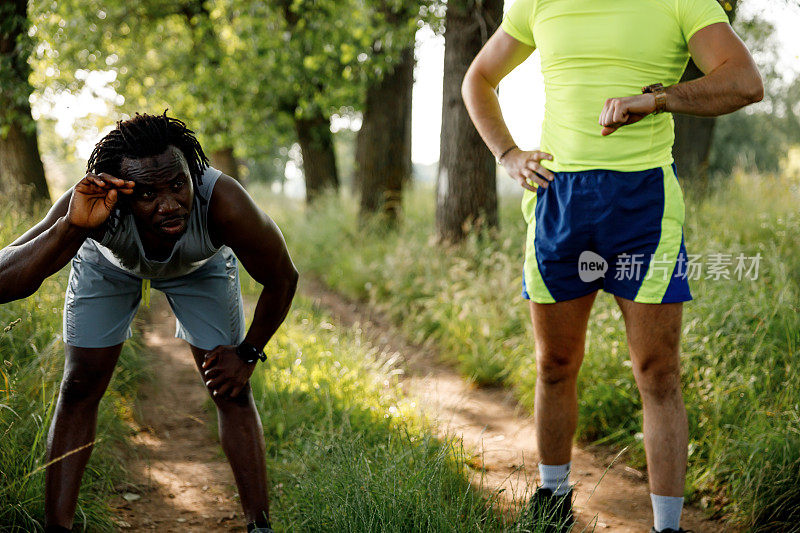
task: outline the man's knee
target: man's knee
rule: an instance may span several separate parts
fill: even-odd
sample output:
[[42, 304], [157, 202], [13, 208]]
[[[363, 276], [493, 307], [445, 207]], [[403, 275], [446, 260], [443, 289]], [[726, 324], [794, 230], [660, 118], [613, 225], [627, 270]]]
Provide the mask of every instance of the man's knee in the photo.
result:
[[575, 381], [579, 372], [582, 354], [578, 352], [572, 352], [549, 348], [544, 347], [537, 350], [537, 371], [539, 379], [550, 385], [568, 382]]
[[70, 404], [81, 404], [90, 405], [99, 403], [105, 391], [105, 387], [103, 383], [98, 383], [98, 380], [85, 376], [73, 374], [68, 374], [63, 377], [60, 387], [60, 402]]
[[234, 411], [239, 411], [249, 409], [253, 404], [252, 394], [249, 382], [239, 393], [235, 398], [227, 394], [223, 396], [215, 396], [212, 394], [211, 396], [218, 410], [223, 412]]
[[680, 366], [674, 356], [667, 356], [663, 354], [653, 354], [642, 358], [639, 363], [634, 363], [634, 370], [637, 383], [640, 393], [643, 397], [660, 401], [680, 393]]
[[109, 383], [122, 348], [122, 344], [103, 348], [79, 348], [68, 344], [65, 348], [66, 361], [64, 374], [60, 386], [60, 402], [89, 405], [99, 403]]

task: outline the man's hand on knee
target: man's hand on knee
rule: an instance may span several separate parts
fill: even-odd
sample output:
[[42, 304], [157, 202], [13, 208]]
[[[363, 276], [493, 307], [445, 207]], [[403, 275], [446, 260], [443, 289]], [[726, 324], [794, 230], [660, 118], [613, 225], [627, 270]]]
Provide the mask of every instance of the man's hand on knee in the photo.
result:
[[215, 398], [228, 396], [232, 398], [237, 397], [247, 384], [254, 370], [256, 363], [246, 363], [236, 354], [236, 346], [219, 346], [210, 351], [205, 355], [202, 367], [204, 382]]

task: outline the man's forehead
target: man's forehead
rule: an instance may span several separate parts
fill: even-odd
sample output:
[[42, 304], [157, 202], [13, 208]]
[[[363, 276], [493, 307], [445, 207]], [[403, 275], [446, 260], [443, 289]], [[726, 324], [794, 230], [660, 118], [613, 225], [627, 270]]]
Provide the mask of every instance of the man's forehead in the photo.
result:
[[182, 171], [189, 175], [188, 164], [182, 152], [177, 148], [173, 146], [169, 146], [163, 153], [155, 156], [140, 158], [130, 158], [126, 157], [122, 159], [121, 168], [122, 177], [140, 183], [153, 183], [167, 179], [170, 179]]

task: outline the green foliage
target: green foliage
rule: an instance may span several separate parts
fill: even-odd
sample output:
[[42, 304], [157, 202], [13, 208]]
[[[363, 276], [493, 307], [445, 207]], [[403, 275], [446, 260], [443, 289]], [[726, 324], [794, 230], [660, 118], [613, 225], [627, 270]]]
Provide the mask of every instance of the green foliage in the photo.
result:
[[[0, 306], [0, 440], [0, 530], [16, 532], [41, 531], [43, 527], [44, 505], [45, 450], [47, 434], [56, 400], [63, 362], [63, 346], [61, 342], [61, 311], [66, 283], [66, 270], [44, 283], [37, 293], [27, 299]], [[76, 528], [107, 531], [113, 527], [106, 499], [112, 493], [114, 483], [125, 475], [122, 459], [123, 443], [130, 430], [123, 420], [128, 419], [137, 385], [143, 378], [144, 363], [132, 344], [125, 348], [109, 391], [101, 404], [98, 420], [98, 440], [85, 474], [79, 498], [75, 521]], [[9, 203], [0, 201], [0, 245], [5, 246], [31, 225], [32, 218], [17, 213]]]
[[737, 32], [747, 44], [755, 58], [764, 81], [765, 93], [763, 102], [717, 119], [709, 160], [709, 170], [725, 176], [737, 167], [750, 172], [778, 172], [786, 158], [789, 148], [800, 143], [800, 118], [796, 104], [800, 98], [800, 75], [778, 71], [780, 53], [774, 25], [757, 17], [746, 19], [738, 19], [735, 24]]
[[[507, 341], [509, 336], [525, 336], [527, 320], [525, 308], [510, 314], [508, 305], [495, 297], [517, 281], [521, 283], [522, 246], [508, 232], [492, 243], [474, 235], [463, 247], [452, 247], [443, 253], [432, 240], [426, 221], [432, 220], [431, 206], [420, 197], [430, 191], [412, 191], [413, 199], [405, 207], [406, 221], [398, 233], [386, 231], [378, 223], [357, 231], [355, 204], [333, 200], [314, 208], [320, 215], [308, 213], [304, 217], [285, 208], [274, 214], [282, 222], [289, 244], [305, 270], [314, 272], [333, 288], [360, 299], [369, 299], [397, 321], [405, 324], [412, 340], [419, 342], [434, 339], [447, 357], [459, 364], [464, 374], [481, 383], [494, 383], [508, 378], [509, 369], [518, 366], [511, 361], [525, 357], [528, 350], [520, 345], [513, 347]], [[501, 330], [493, 330], [482, 317], [508, 316]], [[522, 220], [508, 221], [508, 226], [522, 232]], [[476, 288], [473, 282], [475, 274], [486, 281]], [[503, 276], [492, 276], [502, 271]]]
[[[698, 251], [739, 250], [750, 256], [760, 253], [762, 257], [758, 281], [737, 283], [708, 280], [698, 281], [692, 290], [700, 297], [687, 308], [684, 342], [687, 407], [692, 421], [690, 453], [692, 483], [695, 489], [710, 495], [717, 491], [718, 503], [735, 518], [762, 531], [773, 531], [796, 521], [800, 498], [800, 489], [785, 482], [785, 475], [800, 476], [800, 439], [797, 434], [797, 420], [800, 413], [800, 371], [795, 363], [800, 350], [800, 250], [797, 239], [800, 221], [796, 208], [798, 187], [779, 180], [739, 174], [734, 183], [728, 182], [689, 213], [686, 232], [689, 243], [694, 238]], [[751, 217], [737, 217], [736, 213], [752, 213]], [[727, 485], [729, 492], [720, 491]]]
[[[696, 300], [685, 306], [683, 345], [685, 396], [690, 422], [690, 466], [687, 492], [702, 503], [745, 525], [770, 524], [771, 530], [796, 522], [796, 510], [800, 505], [800, 489], [790, 481], [800, 475], [800, 440], [796, 431], [800, 408], [800, 376], [795, 362], [800, 352], [800, 248], [795, 237], [800, 231], [797, 184], [750, 175], [731, 180], [696, 206], [689, 196], [686, 235], [690, 254], [728, 253], [762, 257], [758, 281], [700, 280], [691, 283]], [[404, 205], [406, 221], [396, 233], [373, 228], [357, 229], [355, 207], [351, 201], [332, 201], [326, 208], [303, 213], [284, 199], [261, 198], [268, 212], [278, 221], [302, 273], [317, 276], [338, 291], [373, 304], [394, 319], [414, 341], [432, 344], [467, 377], [482, 383], [503, 383], [512, 387], [523, 404], [532, 408], [535, 379], [534, 347], [529, 331], [527, 305], [519, 301], [524, 230], [516, 200], [501, 205], [502, 228], [495, 239], [472, 238], [461, 246], [442, 250], [432, 239], [433, 204], [431, 190], [415, 191]], [[580, 404], [579, 438], [588, 443], [631, 447], [626, 460], [639, 467], [645, 465], [641, 435], [641, 403], [631, 371], [620, 313], [611, 297], [602, 294], [595, 305], [587, 335], [587, 355], [579, 378]]]
[[113, 86], [124, 99], [117, 111], [130, 114], [136, 111], [159, 112], [166, 108], [196, 129], [208, 152], [232, 145], [240, 157], [273, 159], [274, 146], [288, 146], [294, 141], [293, 119], [307, 116], [327, 116], [341, 109], [352, 112], [360, 107], [366, 84], [380, 77], [398, 61], [400, 50], [413, 43], [415, 29], [421, 24], [438, 20], [437, 1], [418, 0], [414, 2], [347, 0], [284, 0], [277, 2], [257, 2], [241, 0], [185, 0], [179, 3], [150, 0], [134, 3], [67, 0], [34, 4], [35, 34], [40, 43], [35, 54], [35, 83], [38, 89], [79, 91], [89, 70], [111, 70], [117, 74]]
[[39, 4], [33, 12], [37, 38], [42, 42], [36, 53], [37, 86], [75, 92], [82, 88], [90, 70], [110, 70], [117, 73], [113, 88], [125, 98], [118, 111], [131, 115], [137, 111], [154, 113], [169, 109], [201, 133], [209, 151], [231, 145], [237, 128], [230, 118], [240, 95], [237, 90], [237, 75], [227, 58], [224, 43], [220, 41], [217, 25], [220, 13], [201, 0], [171, 3], [152, 0], [133, 4], [125, 2], [71, 1]]

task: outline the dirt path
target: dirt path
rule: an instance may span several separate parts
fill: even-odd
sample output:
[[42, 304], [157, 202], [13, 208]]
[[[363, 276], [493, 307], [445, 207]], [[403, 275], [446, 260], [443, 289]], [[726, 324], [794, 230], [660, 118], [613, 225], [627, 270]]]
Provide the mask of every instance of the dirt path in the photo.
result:
[[[231, 471], [208, 427], [208, 412], [203, 408], [207, 396], [186, 344], [174, 337], [174, 319], [161, 294], [154, 295], [152, 309], [147, 313], [143, 329], [145, 342], [159, 368], [153, 381], [140, 391], [138, 432], [133, 441], [138, 457], [128, 464], [132, 477], [110, 504], [118, 510], [117, 523], [123, 531], [198, 532], [244, 531], [240, 507]], [[305, 283], [302, 289], [346, 327], [359, 326], [365, 339], [383, 350], [399, 353], [405, 362], [404, 386], [437, 423], [440, 433], [463, 436], [465, 447], [476, 455], [472, 465], [485, 473], [473, 480], [489, 490], [506, 489], [502, 497], [524, 499], [526, 480], [535, 480], [536, 466], [532, 421], [507, 390], [470, 387], [452, 368], [439, 363], [433, 350], [411, 344], [379, 314], [350, 302], [318, 283]], [[614, 465], [597, 484], [610, 461], [574, 447], [573, 451], [573, 479], [578, 482], [576, 504], [580, 526], [597, 523], [596, 531], [649, 532], [651, 517], [649, 497], [643, 474], [621, 465]], [[700, 510], [685, 509], [683, 526], [699, 533], [725, 531], [718, 523], [703, 520]]]
[[142, 424], [133, 440], [138, 457], [129, 464], [131, 479], [110, 504], [118, 509], [117, 524], [122, 531], [150, 531], [186, 533], [244, 531], [244, 524], [232, 473], [217, 441], [210, 433], [208, 425], [209, 413], [203, 408], [207, 395], [187, 345], [174, 337], [174, 318], [162, 294], [154, 291], [152, 309], [145, 314], [144, 341], [153, 355], [153, 363], [158, 369], [152, 382], [147, 384], [140, 393], [137, 418]]
[[[455, 435], [463, 437], [464, 447], [476, 455], [472, 465], [485, 472], [472, 481], [492, 491], [505, 488], [502, 494], [508, 503], [511, 499], [524, 500], [526, 480], [533, 481], [538, 473], [532, 419], [517, 403], [509, 391], [498, 388], [475, 388], [464, 381], [452, 368], [440, 363], [436, 352], [404, 341], [404, 336], [377, 312], [351, 302], [317, 282], [307, 282], [301, 287], [304, 293], [315, 300], [344, 326], [358, 326], [365, 340], [377, 346], [384, 352], [398, 353], [405, 362], [404, 388], [419, 399], [419, 403], [437, 423], [441, 435]], [[649, 531], [652, 521], [649, 493], [644, 474], [621, 464], [615, 464], [606, 472], [612, 458], [599, 457], [577, 447], [573, 447], [572, 480], [577, 482], [576, 508], [579, 525], [574, 531], [591, 530], [596, 523], [596, 531], [606, 531], [640, 533]], [[684, 509], [682, 527], [701, 533], [731, 531], [718, 523], [704, 519], [701, 511], [692, 507]]]

